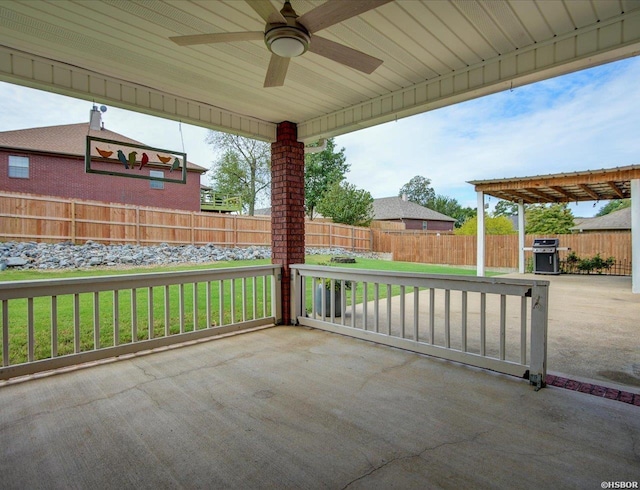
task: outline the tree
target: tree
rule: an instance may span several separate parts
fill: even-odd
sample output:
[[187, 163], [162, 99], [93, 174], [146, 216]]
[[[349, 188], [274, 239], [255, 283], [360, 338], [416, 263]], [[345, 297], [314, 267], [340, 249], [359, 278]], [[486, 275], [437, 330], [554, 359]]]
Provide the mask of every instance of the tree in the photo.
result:
[[211, 186], [218, 192], [225, 194], [241, 196], [243, 204], [249, 215], [254, 215], [256, 202], [269, 196], [271, 180], [270, 161], [271, 163], [270, 147], [268, 143], [227, 133], [210, 131], [207, 136], [206, 141], [222, 154], [212, 167]]
[[456, 219], [455, 227], [458, 228], [471, 217], [476, 215], [476, 210], [469, 207], [463, 208], [458, 201], [454, 198], [442, 195], [436, 195], [432, 200], [428, 201], [426, 207], [455, 219]]
[[[485, 216], [485, 233], [488, 235], [501, 235], [514, 234], [515, 232], [512, 222], [508, 217], [502, 216], [497, 217]], [[456, 229], [454, 233], [457, 235], [477, 235], [477, 216], [473, 216], [466, 221], [464, 223], [460, 228]]]
[[574, 225], [574, 216], [566, 203], [556, 203], [547, 205], [543, 204], [535, 204], [527, 206], [525, 213], [525, 234], [566, 234], [571, 233], [571, 229]]
[[631, 199], [615, 199], [610, 201], [605, 205], [601, 207], [595, 216], [603, 216], [612, 212], [620, 210], [631, 206]]
[[415, 176], [407, 183], [401, 187], [398, 195], [401, 196], [406, 195], [408, 201], [427, 207], [429, 202], [434, 200], [436, 196], [434, 189], [431, 186], [431, 180], [422, 176]]
[[317, 153], [309, 153], [305, 155], [305, 213], [311, 219], [313, 219], [317, 207], [323, 196], [333, 184], [343, 181], [350, 165], [346, 163], [345, 147], [336, 152], [334, 138], [327, 139], [326, 149]]
[[367, 226], [371, 223], [373, 216], [373, 198], [367, 190], [358, 189], [353, 185], [346, 182], [334, 183], [324, 195], [322, 199], [318, 204], [318, 211], [325, 217], [332, 218], [335, 223], [341, 223], [356, 226]]
[[493, 217], [504, 216], [514, 216], [518, 214], [518, 205], [517, 203], [505, 200], [499, 200], [496, 204], [493, 213]]

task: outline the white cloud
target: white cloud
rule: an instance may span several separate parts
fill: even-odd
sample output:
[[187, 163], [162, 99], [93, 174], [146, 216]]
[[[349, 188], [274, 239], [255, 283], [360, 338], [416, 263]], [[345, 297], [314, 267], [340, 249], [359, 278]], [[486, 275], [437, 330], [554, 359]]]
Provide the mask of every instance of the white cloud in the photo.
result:
[[[636, 164], [640, 153], [640, 140], [637, 136], [637, 129], [640, 125], [640, 92], [636, 88], [640, 73], [640, 59], [631, 59], [500, 93], [338, 137], [337, 144], [346, 147], [351, 170], [348, 180], [359, 187], [367, 189], [376, 197], [396, 195], [400, 187], [417, 174], [430, 178], [436, 192], [457, 198], [463, 205], [476, 205], [474, 189], [466, 181], [595, 169]], [[589, 215], [595, 213], [592, 203], [581, 204], [579, 214]]]

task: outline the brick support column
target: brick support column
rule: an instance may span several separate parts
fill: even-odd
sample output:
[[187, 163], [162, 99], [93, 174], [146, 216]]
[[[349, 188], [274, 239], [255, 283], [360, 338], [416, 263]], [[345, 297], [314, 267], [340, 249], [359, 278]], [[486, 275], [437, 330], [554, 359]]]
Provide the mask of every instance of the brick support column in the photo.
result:
[[305, 249], [304, 181], [304, 143], [297, 141], [297, 126], [290, 122], [283, 122], [278, 125], [276, 142], [272, 143], [271, 154], [271, 174], [272, 178], [271, 199], [272, 263], [283, 265], [282, 282], [282, 324], [291, 324], [291, 277], [289, 265], [299, 263], [304, 263]]

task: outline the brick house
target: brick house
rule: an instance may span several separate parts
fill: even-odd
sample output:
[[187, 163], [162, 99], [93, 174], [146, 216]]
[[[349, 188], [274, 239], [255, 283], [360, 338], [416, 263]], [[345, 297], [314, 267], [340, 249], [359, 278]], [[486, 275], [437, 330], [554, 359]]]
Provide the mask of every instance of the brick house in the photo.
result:
[[[127, 143], [141, 145], [144, 144], [106, 129], [98, 120], [96, 125], [96, 110], [91, 110], [93, 124], [85, 123], [55, 126], [0, 132], [0, 191], [15, 192], [88, 200], [195, 211], [200, 211], [200, 177], [207, 169], [191, 163], [187, 164], [187, 183], [183, 184], [90, 173], [85, 173], [84, 155], [87, 135]], [[139, 171], [154, 176], [168, 176], [168, 167], [149, 165]]]
[[401, 197], [390, 197], [375, 199], [373, 203], [374, 213], [373, 221], [387, 221], [391, 222], [404, 223], [406, 230], [419, 230], [441, 232], [452, 232], [456, 221], [455, 219], [415, 203], [409, 201]]

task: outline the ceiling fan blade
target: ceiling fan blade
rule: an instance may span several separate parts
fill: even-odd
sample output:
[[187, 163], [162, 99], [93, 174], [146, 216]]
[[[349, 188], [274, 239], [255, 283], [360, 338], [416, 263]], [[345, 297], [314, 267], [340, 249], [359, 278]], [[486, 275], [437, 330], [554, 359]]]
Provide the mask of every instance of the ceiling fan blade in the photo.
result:
[[283, 15], [273, 6], [269, 0], [245, 0], [248, 5], [264, 20], [268, 23], [275, 24], [286, 24], [287, 22]]
[[378, 68], [384, 61], [362, 52], [318, 36], [312, 36], [309, 46], [309, 51], [357, 70], [367, 74], [370, 74]]
[[264, 33], [259, 31], [254, 31], [252, 32], [236, 32], [218, 33], [176, 36], [168, 38], [175, 43], [181, 46], [229, 42], [240, 41], [245, 41], [264, 40]]
[[327, 0], [325, 3], [298, 17], [297, 21], [305, 27], [309, 32], [313, 33], [326, 28], [390, 2], [391, 0]]
[[264, 86], [266, 88], [283, 86], [290, 60], [290, 58], [285, 58], [272, 54], [265, 79]]

